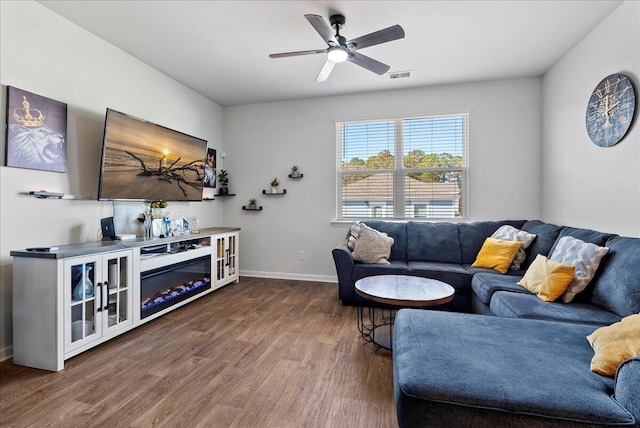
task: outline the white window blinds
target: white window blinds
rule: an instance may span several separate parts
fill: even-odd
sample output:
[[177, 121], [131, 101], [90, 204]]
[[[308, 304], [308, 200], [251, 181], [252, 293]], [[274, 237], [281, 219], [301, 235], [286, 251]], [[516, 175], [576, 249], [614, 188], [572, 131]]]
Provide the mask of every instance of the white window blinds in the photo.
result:
[[337, 219], [397, 218], [402, 219], [459, 219], [467, 216], [468, 162], [468, 113], [449, 115], [406, 118], [360, 122], [340, 122], [336, 123], [337, 157]]

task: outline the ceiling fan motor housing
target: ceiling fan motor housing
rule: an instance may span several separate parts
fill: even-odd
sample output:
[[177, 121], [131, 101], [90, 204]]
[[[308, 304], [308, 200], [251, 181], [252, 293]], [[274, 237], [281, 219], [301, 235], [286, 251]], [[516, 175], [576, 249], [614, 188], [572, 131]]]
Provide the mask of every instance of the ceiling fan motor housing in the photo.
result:
[[330, 23], [332, 27], [336, 29], [336, 31], [339, 31], [344, 25], [346, 21], [346, 18], [342, 15], [337, 14], [335, 15], [330, 16]]

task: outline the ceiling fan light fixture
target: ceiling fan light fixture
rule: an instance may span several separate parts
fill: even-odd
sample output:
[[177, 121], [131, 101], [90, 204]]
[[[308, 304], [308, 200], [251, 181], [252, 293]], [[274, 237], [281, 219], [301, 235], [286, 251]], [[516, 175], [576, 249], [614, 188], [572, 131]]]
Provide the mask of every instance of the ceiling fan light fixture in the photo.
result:
[[338, 63], [346, 61], [348, 57], [348, 53], [347, 49], [341, 46], [330, 46], [327, 52], [328, 58], [331, 62]]

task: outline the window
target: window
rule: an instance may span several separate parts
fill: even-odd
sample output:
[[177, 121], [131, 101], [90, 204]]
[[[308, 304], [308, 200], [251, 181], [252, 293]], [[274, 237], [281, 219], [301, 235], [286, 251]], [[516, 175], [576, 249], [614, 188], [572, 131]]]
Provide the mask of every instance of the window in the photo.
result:
[[468, 162], [468, 131], [469, 113], [358, 122], [340, 122], [336, 123], [337, 149], [337, 219], [389, 218], [406, 219], [459, 219], [467, 216]]

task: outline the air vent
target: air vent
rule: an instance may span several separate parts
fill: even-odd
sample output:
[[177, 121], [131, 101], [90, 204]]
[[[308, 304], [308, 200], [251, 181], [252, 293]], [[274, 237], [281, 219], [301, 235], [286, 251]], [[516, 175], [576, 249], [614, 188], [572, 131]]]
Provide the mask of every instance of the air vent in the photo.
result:
[[393, 72], [389, 74], [389, 78], [393, 80], [394, 79], [410, 78], [411, 76], [411, 71], [402, 71], [400, 72]]

